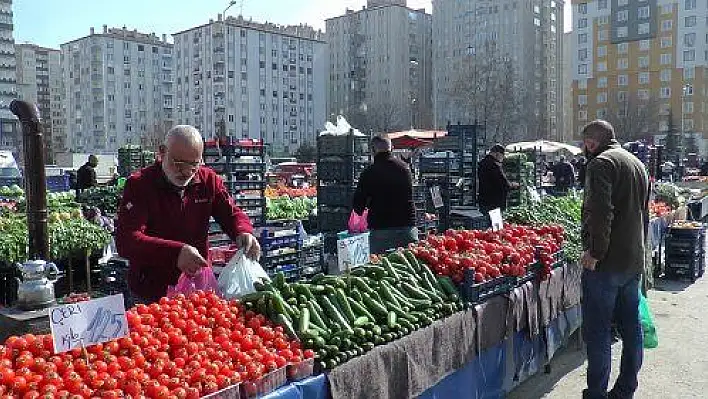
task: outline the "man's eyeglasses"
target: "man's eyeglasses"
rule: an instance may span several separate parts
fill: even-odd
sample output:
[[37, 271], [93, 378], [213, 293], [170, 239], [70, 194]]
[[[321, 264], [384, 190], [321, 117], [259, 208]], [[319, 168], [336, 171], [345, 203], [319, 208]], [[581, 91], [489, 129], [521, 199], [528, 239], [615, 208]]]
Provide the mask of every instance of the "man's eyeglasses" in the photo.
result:
[[192, 162], [188, 161], [176, 160], [171, 157], [169, 157], [169, 159], [172, 164], [175, 168], [182, 169], [196, 169], [200, 166], [201, 166], [203, 162], [201, 159], [197, 161]]

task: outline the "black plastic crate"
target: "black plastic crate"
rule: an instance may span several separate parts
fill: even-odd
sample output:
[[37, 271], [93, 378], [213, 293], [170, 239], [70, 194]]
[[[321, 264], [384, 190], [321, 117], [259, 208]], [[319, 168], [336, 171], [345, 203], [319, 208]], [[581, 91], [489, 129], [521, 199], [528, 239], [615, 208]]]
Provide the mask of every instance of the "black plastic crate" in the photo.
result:
[[257, 208], [266, 206], [266, 199], [261, 197], [244, 197], [234, 196], [233, 199], [235, 204], [242, 208]]
[[352, 158], [351, 159], [331, 157], [330, 158], [322, 159], [317, 163], [317, 168], [318, 180], [335, 181], [343, 183], [352, 183], [357, 180], [360, 173], [365, 169], [369, 162]]
[[338, 238], [336, 233], [330, 233], [328, 234], [324, 234], [323, 241], [324, 246], [323, 247], [325, 254], [337, 254], [337, 246]]
[[473, 230], [485, 230], [492, 226], [488, 215], [481, 213], [477, 207], [471, 207], [461, 206], [459, 207], [451, 207], [448, 221], [449, 227], [447, 228]]
[[0, 306], [8, 307], [14, 304], [17, 299], [18, 282], [17, 282], [16, 278], [20, 277], [20, 272], [14, 265], [4, 264], [0, 263]]
[[336, 156], [355, 155], [364, 155], [368, 153], [368, 137], [364, 136], [354, 136], [353, 134], [346, 135], [322, 135], [317, 138], [318, 152], [320, 156], [328, 156], [332, 155]]
[[455, 172], [459, 170], [460, 162], [458, 158], [455, 155], [451, 154], [447, 157], [421, 157], [418, 166], [420, 173], [440, 173]]
[[685, 238], [667, 237], [665, 244], [665, 253], [669, 256], [673, 255], [678, 256], [694, 256], [703, 253], [703, 240], [700, 236], [696, 238]]
[[337, 233], [348, 229], [348, 223], [350, 214], [350, 210], [347, 208], [318, 208], [319, 228], [320, 231], [332, 232]]
[[703, 275], [705, 267], [703, 256], [685, 257], [670, 256], [665, 259], [665, 266], [664, 271], [667, 278], [672, 278], [685, 277], [694, 282]]
[[300, 280], [300, 265], [294, 263], [288, 264], [278, 265], [274, 267], [264, 267], [267, 274], [272, 278], [279, 272], [283, 273], [287, 282], [294, 282]]
[[318, 187], [318, 193], [317, 204], [339, 207], [351, 207], [353, 195], [355, 188], [350, 185], [325, 185]]
[[699, 228], [684, 228], [670, 227], [667, 233], [667, 237], [676, 238], [693, 238], [697, 239], [700, 237], [704, 236], [705, 232], [705, 226], [703, 225]]
[[248, 190], [264, 190], [266, 186], [266, 182], [261, 180], [230, 180], [224, 182], [227, 188], [232, 194], [236, 192]]
[[487, 281], [479, 283], [476, 283], [474, 279], [474, 270], [466, 269], [464, 275], [464, 279], [460, 287], [460, 293], [463, 299], [472, 303], [480, 303], [492, 297], [510, 292], [514, 288], [516, 287], [517, 281], [516, 277], [503, 276]]
[[278, 265], [289, 264], [299, 264], [301, 258], [300, 251], [296, 250], [295, 252], [286, 253], [282, 254], [270, 255], [264, 255], [261, 259], [261, 263], [264, 268], [273, 267]]

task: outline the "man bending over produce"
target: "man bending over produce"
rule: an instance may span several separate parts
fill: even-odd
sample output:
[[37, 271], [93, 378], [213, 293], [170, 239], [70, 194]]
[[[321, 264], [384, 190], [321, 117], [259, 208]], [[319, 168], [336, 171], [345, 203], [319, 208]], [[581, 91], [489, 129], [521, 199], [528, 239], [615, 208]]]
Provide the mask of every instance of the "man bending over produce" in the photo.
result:
[[415, 226], [415, 210], [412, 195], [412, 178], [410, 170], [404, 162], [392, 155], [392, 142], [387, 138], [376, 136], [371, 139], [371, 146], [374, 153], [374, 163], [366, 168], [361, 174], [353, 199], [353, 209], [357, 214], [362, 215], [365, 208], [369, 208], [367, 221], [370, 231], [370, 252], [374, 254], [380, 254], [391, 248], [403, 247], [412, 242], [417, 241], [418, 232]]
[[[644, 246], [648, 223], [649, 186], [647, 173], [641, 161], [617, 143], [613, 127], [606, 121], [599, 120], [590, 123], [583, 130], [584, 144], [588, 159], [584, 200], [582, 208], [582, 221], [581, 236], [584, 251], [581, 258], [583, 268], [582, 281], [582, 303], [583, 333], [587, 346], [588, 369], [587, 374], [587, 388], [583, 393], [583, 399], [609, 398], [631, 399], [638, 386], [637, 376], [642, 364], [643, 352], [643, 337], [639, 313], [639, 283], [645, 260]], [[612, 362], [611, 353], [611, 324], [614, 316], [623, 345], [619, 375], [611, 392], [607, 392]]]
[[235, 205], [221, 178], [211, 169], [202, 165], [203, 144], [201, 135], [196, 128], [186, 125], [174, 126], [167, 134], [164, 143], [160, 148], [160, 158], [156, 163], [134, 174], [127, 180], [118, 214], [116, 241], [118, 253], [129, 261], [128, 285], [137, 302], [151, 303], [166, 295], [168, 285], [175, 285], [180, 274], [195, 275], [202, 267], [209, 267], [208, 254], [208, 236], [209, 220], [212, 215], [227, 235], [253, 259], [260, 258], [260, 245], [252, 233], [252, 226], [247, 215]]

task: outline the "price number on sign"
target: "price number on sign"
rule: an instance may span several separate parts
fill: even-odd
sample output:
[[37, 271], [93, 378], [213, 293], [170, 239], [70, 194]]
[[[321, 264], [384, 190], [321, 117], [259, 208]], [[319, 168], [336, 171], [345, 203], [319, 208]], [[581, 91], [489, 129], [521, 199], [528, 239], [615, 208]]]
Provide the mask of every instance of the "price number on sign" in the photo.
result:
[[489, 215], [491, 220], [492, 230], [494, 231], [498, 231], [502, 229], [504, 225], [502, 216], [501, 211], [499, 208], [497, 208], [490, 211], [489, 210]]
[[113, 340], [128, 335], [128, 327], [122, 294], [110, 296], [89, 301], [53, 307], [49, 310], [50, 327], [53, 338], [55, 353], [62, 353], [80, 347], [84, 347]]
[[367, 263], [369, 260], [370, 255], [369, 238], [369, 234], [368, 232], [339, 240], [337, 245], [338, 251], [338, 264], [340, 271]]

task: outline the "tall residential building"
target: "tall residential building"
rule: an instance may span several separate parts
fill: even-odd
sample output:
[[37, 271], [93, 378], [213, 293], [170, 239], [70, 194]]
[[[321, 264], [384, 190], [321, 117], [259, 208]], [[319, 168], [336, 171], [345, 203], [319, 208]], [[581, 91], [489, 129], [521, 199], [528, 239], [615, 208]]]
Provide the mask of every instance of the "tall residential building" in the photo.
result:
[[52, 162], [55, 149], [54, 137], [62, 138], [63, 134], [62, 119], [62, 76], [60, 60], [60, 50], [45, 48], [32, 44], [17, 44], [15, 48], [17, 71], [17, 89], [19, 98], [36, 104], [38, 108], [42, 122], [46, 151], [45, 155], [48, 163]]
[[705, 1], [691, 0], [651, 0], [647, 1], [609, 0], [572, 0], [575, 30], [573, 36], [573, 105], [575, 125], [580, 126], [596, 118], [606, 119], [613, 123], [619, 137], [624, 140], [653, 137], [665, 134], [668, 130], [700, 133], [708, 131], [708, 119], [706, 115], [706, 80], [708, 76], [708, 29], [706, 17], [708, 5]]
[[434, 0], [433, 5], [433, 52], [435, 125], [440, 128], [449, 123], [485, 123], [488, 140], [509, 140], [542, 138], [558, 140], [563, 133], [562, 108], [563, 96], [562, 83], [563, 0]]
[[575, 139], [576, 131], [579, 127], [573, 124], [572, 82], [573, 82], [573, 61], [572, 32], [566, 32], [564, 36], [562, 47], [563, 51], [562, 74], [563, 78], [563, 100], [561, 103], [563, 126], [562, 134], [559, 138], [561, 142], [570, 143]]
[[326, 20], [326, 29], [330, 54], [329, 67], [328, 113], [332, 119], [339, 114], [345, 115], [355, 127], [365, 130], [390, 130], [432, 127], [432, 17], [422, 9], [407, 8], [405, 0], [369, 0], [367, 6], [357, 11], [347, 9], [344, 15]]
[[176, 114], [178, 123], [194, 124], [207, 138], [223, 135], [232, 137], [262, 139], [271, 146], [273, 153], [280, 154], [294, 151], [305, 142], [312, 144], [325, 122], [325, 89], [327, 50], [322, 33], [308, 26], [282, 26], [230, 17], [224, 19], [219, 15], [217, 20], [174, 34], [176, 65]]
[[0, 0], [0, 149], [6, 149], [11, 150], [18, 155], [21, 154], [21, 149], [22, 139], [16, 117], [10, 112], [9, 107], [12, 100], [16, 99], [17, 95], [16, 84], [16, 67], [15, 52], [13, 34], [13, 23], [12, 0]]
[[63, 148], [71, 152], [113, 153], [124, 144], [137, 144], [152, 147], [161, 141], [165, 133], [173, 125], [173, 64], [172, 45], [166, 41], [166, 35], [145, 34], [132, 30], [104, 27], [102, 32], [96, 32], [91, 28], [90, 35], [61, 45], [61, 59], [64, 87], [65, 134], [61, 143]]

